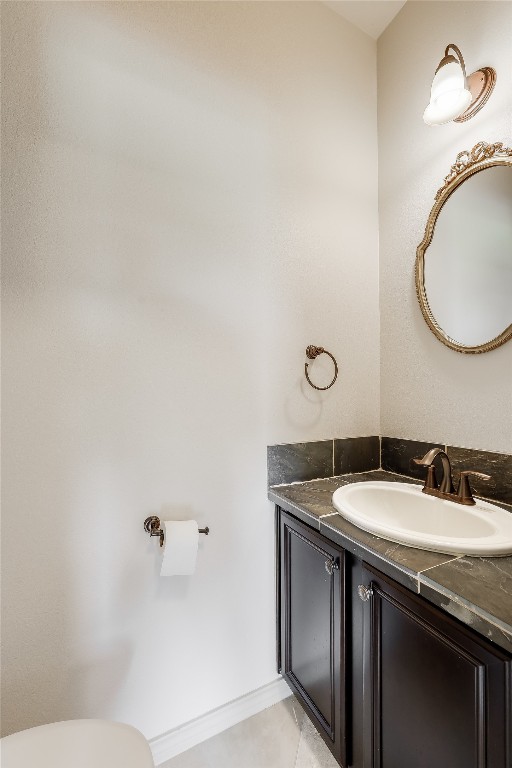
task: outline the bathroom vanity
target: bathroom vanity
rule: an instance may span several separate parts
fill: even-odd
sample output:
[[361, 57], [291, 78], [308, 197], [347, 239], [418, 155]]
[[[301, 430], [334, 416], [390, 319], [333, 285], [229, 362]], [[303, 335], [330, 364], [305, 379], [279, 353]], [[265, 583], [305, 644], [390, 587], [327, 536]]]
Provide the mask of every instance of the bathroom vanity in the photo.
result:
[[[277, 569], [277, 665], [342, 767], [366, 768], [512, 768], [512, 628], [507, 621], [512, 610], [512, 595], [500, 580], [498, 559], [460, 558], [398, 545], [363, 531], [337, 515], [331, 505], [332, 492], [337, 486], [363, 478], [359, 475], [270, 488], [269, 496], [276, 505]], [[469, 579], [464, 579], [464, 568], [482, 570], [481, 597], [473, 604], [455, 585], [452, 573], [460, 572], [463, 593]], [[400, 479], [380, 471], [367, 473], [369, 479]], [[495, 590], [501, 592], [490, 605], [485, 597]], [[504, 572], [509, 572], [512, 558], [502, 558]]]

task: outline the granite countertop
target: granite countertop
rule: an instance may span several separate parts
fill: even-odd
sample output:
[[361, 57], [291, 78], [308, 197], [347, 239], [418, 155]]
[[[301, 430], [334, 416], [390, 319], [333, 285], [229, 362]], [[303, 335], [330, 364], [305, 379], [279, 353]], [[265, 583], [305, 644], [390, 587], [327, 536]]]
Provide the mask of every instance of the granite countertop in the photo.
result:
[[[319, 531], [328, 538], [439, 607], [507, 651], [512, 652], [512, 556], [489, 558], [449, 555], [413, 548], [386, 540], [360, 529], [343, 518], [332, 506], [332, 493], [340, 486], [365, 480], [418, 483], [410, 478], [379, 470], [355, 474], [347, 474], [325, 479], [287, 485], [270, 486], [268, 494], [269, 499], [280, 507]], [[504, 508], [512, 513], [512, 505], [498, 504]]]

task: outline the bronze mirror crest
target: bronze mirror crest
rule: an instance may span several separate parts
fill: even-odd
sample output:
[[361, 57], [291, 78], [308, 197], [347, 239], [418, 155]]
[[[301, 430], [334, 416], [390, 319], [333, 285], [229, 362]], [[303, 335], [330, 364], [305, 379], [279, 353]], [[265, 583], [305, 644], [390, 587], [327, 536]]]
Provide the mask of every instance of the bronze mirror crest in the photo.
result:
[[512, 338], [512, 149], [500, 143], [488, 144], [481, 141], [470, 150], [459, 153], [437, 194], [427, 222], [423, 239], [417, 249], [415, 276], [417, 296], [426, 323], [437, 338], [450, 348], [463, 353], [489, 352]]

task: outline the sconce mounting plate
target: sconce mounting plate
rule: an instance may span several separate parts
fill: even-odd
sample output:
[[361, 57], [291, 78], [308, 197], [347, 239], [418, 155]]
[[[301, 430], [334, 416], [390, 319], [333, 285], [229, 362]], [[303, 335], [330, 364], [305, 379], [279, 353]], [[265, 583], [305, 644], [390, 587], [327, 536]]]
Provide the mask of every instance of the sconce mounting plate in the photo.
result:
[[472, 118], [487, 102], [494, 88], [497, 75], [495, 70], [491, 67], [482, 67], [467, 77], [468, 87], [472, 96], [472, 100], [469, 106], [463, 114], [453, 120], [453, 122], [464, 122]]

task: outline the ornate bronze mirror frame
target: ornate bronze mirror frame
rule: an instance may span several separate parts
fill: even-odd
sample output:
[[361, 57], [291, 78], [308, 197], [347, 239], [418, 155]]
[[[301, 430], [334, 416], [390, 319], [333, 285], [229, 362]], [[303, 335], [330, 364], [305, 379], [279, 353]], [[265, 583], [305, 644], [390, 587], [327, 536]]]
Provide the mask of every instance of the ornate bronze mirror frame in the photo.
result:
[[[456, 160], [435, 197], [435, 201], [427, 221], [424, 237], [417, 249], [415, 271], [416, 290], [421, 310], [427, 324], [436, 337], [447, 346], [459, 352], [472, 354], [490, 351], [512, 338], [512, 323], [493, 338], [483, 343], [473, 346], [456, 341], [444, 330], [436, 319], [430, 307], [425, 286], [425, 253], [432, 241], [439, 214], [450, 197], [465, 181], [475, 174], [493, 166], [501, 165], [510, 167], [512, 172], [512, 148], [504, 146], [502, 143], [488, 144], [480, 142], [469, 151], [458, 153]], [[510, 248], [510, 259], [512, 259], [512, 242]], [[470, 225], [475, 224], [469, 220]], [[458, 286], [453, 286], [455, 291]]]

